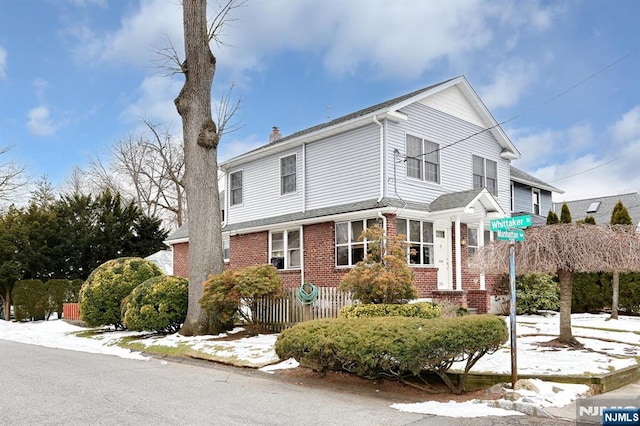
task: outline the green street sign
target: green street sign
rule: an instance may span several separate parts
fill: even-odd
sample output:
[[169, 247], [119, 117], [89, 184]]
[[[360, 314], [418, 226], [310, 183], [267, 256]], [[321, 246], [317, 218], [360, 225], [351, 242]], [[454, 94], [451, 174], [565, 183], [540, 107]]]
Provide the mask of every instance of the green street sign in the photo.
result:
[[496, 232], [496, 231], [514, 229], [521, 229], [529, 227], [532, 225], [531, 215], [523, 215], [507, 218], [496, 219], [490, 221], [490, 230]]
[[520, 229], [513, 229], [511, 230], [500, 230], [496, 231], [496, 235], [498, 240], [507, 241], [516, 241], [520, 242], [525, 240], [524, 230]]

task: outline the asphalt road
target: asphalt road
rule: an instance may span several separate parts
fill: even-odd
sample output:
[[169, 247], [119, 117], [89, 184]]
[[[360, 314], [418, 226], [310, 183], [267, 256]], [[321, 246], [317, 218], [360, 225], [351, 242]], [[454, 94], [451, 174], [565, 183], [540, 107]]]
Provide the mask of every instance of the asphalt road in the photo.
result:
[[141, 361], [21, 344], [0, 340], [0, 425], [286, 425], [497, 425], [571, 424], [552, 419], [545, 419], [522, 416], [516, 417], [461, 419], [400, 412], [389, 407], [390, 400], [317, 387], [309, 387], [280, 381], [265, 373], [209, 364], [157, 360]]

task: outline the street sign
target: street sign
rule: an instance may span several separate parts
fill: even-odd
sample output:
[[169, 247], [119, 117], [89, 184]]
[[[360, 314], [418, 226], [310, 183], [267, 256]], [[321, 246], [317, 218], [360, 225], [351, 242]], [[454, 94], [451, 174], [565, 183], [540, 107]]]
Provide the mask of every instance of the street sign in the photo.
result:
[[522, 215], [508, 218], [504, 218], [492, 220], [489, 223], [491, 231], [507, 230], [512, 229], [521, 229], [529, 227], [532, 225], [531, 215]]
[[498, 240], [509, 241], [524, 241], [525, 238], [523, 229], [513, 229], [509, 230], [497, 230], [496, 235]]

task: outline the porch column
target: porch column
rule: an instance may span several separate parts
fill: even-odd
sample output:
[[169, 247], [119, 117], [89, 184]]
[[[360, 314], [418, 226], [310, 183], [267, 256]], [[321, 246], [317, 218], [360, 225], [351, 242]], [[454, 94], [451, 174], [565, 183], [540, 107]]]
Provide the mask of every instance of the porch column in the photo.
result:
[[456, 290], [461, 291], [462, 289], [462, 276], [461, 253], [462, 247], [461, 243], [460, 220], [460, 216], [456, 214], [455, 221], [455, 234], [456, 248], [455, 252], [456, 272]]
[[[484, 220], [480, 219], [478, 226], [478, 248], [479, 250], [483, 248], [485, 244], [484, 237]], [[485, 273], [481, 271], [480, 276], [480, 290], [485, 290]]]

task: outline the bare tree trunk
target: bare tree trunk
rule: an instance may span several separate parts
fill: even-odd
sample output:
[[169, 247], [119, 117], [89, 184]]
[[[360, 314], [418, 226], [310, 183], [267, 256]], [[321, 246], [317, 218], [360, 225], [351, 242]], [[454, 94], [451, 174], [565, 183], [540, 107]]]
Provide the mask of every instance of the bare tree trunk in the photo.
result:
[[189, 295], [187, 316], [180, 333], [184, 335], [199, 335], [208, 334], [211, 322], [206, 312], [200, 306], [199, 301], [203, 292], [203, 284], [208, 275], [223, 272], [222, 244], [217, 172], [217, 148], [219, 137], [211, 112], [211, 91], [216, 64], [216, 60], [210, 49], [206, 14], [207, 2], [203, 0], [183, 0], [183, 21], [186, 58], [181, 67], [186, 79], [183, 87], [175, 102], [178, 113], [182, 116], [185, 159], [185, 188], [189, 207], [187, 212], [189, 228]]
[[9, 287], [7, 285], [6, 294], [3, 300], [4, 304], [4, 316], [6, 321], [10, 321], [10, 317], [11, 315], [10, 311], [11, 305], [11, 292]]
[[618, 314], [619, 292], [619, 270], [613, 271], [612, 284], [613, 289], [612, 302], [612, 310], [611, 314], [610, 319], [618, 319]]
[[557, 340], [560, 343], [567, 345], [576, 346], [580, 344], [572, 336], [571, 317], [572, 294], [573, 278], [573, 271], [562, 269], [558, 269], [558, 275], [560, 287], [560, 313], [559, 336]]

